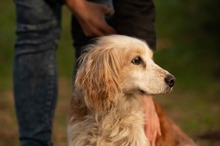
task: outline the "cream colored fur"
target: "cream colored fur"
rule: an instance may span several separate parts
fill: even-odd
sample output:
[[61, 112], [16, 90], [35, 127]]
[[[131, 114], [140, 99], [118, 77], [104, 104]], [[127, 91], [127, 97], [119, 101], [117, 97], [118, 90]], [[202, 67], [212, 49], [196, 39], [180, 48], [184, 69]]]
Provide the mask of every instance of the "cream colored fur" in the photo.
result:
[[88, 46], [85, 53], [81, 56], [80, 65], [76, 77], [70, 111], [70, 117], [68, 125], [68, 142], [69, 146], [149, 146], [149, 142], [144, 133], [144, 124], [149, 119], [145, 119], [142, 107], [142, 101], [143, 95], [151, 95], [165, 93], [169, 92], [172, 89], [165, 83], [164, 78], [170, 73], [156, 65], [152, 59], [153, 53], [145, 42], [138, 39], [120, 35], [113, 35], [111, 36], [101, 37], [96, 43]]

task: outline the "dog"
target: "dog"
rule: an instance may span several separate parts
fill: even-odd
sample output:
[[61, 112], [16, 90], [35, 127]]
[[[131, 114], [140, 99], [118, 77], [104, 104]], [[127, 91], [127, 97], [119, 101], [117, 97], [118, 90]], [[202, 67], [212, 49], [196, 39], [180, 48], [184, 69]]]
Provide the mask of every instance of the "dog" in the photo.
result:
[[[144, 128], [144, 124], [149, 119], [145, 119], [142, 107], [144, 95], [155, 95], [167, 93], [171, 91], [175, 82], [175, 77], [168, 72], [157, 65], [153, 60], [153, 53], [145, 42], [136, 38], [120, 35], [111, 35], [107, 36], [101, 37], [93, 44], [86, 46], [85, 53], [80, 57], [79, 66], [75, 80], [72, 99], [70, 109], [70, 114], [67, 131], [68, 133], [68, 145], [71, 146], [150, 146], [149, 141], [145, 135]], [[158, 140], [160, 145], [163, 141]]]

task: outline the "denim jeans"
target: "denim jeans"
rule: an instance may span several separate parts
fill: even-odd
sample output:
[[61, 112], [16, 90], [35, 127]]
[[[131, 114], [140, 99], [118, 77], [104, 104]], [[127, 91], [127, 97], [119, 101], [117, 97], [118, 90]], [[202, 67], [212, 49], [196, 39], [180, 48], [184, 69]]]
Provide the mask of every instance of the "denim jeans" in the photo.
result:
[[[16, 111], [19, 129], [20, 146], [52, 146], [51, 136], [52, 134], [52, 126], [57, 97], [57, 72], [56, 53], [57, 43], [60, 37], [61, 25], [61, 5], [53, 0], [14, 0], [16, 7], [16, 32], [17, 38], [15, 46], [14, 67], [14, 94]], [[78, 58], [82, 51], [82, 46], [88, 44], [91, 38], [85, 36], [79, 24], [73, 16], [72, 23], [72, 31], [73, 43], [76, 50], [75, 57]], [[103, 3], [111, 7], [112, 7], [111, 0], [93, 0], [94, 2]], [[129, 35], [139, 37], [139, 35], [133, 34], [128, 34], [125, 32], [121, 32], [121, 34]], [[130, 25], [121, 27], [124, 27], [131, 31], [135, 29], [130, 27]], [[149, 35], [149, 38], [154, 38], [151, 40], [155, 41], [154, 35]], [[144, 32], [140, 28], [134, 28], [140, 32]], [[119, 33], [121, 28], [115, 27]], [[138, 1], [146, 1], [144, 0], [135, 0]], [[132, 2], [134, 0], [127, 0]], [[153, 22], [149, 20], [150, 24]], [[134, 5], [134, 7], [138, 6], [139, 9], [138, 5]], [[149, 25], [145, 25], [145, 28]], [[130, 13], [129, 9], [127, 12]]]
[[16, 110], [19, 128], [20, 144], [22, 146], [51, 146], [52, 144], [51, 140], [52, 126], [52, 122], [57, 99], [57, 76], [56, 53], [57, 43], [60, 34], [61, 6], [58, 4], [49, 4], [42, 0], [15, 0], [17, 17], [16, 22], [17, 26], [16, 30], [17, 38], [15, 47], [14, 70], [14, 93]]

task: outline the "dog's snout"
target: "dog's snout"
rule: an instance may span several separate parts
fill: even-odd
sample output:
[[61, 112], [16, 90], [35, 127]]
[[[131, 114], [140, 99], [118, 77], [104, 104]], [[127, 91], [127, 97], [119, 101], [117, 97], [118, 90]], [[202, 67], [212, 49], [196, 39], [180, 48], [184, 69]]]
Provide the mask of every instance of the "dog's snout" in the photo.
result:
[[165, 81], [168, 86], [169, 84], [169, 87], [173, 87], [175, 83], [176, 78], [172, 75], [168, 75], [165, 77]]

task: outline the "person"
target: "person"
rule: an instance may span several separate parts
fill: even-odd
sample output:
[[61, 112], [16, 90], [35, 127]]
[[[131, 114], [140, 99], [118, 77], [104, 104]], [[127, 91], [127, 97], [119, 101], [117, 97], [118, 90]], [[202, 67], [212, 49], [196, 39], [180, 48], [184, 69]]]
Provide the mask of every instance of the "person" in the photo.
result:
[[[73, 14], [72, 21], [72, 35], [74, 42], [74, 46], [76, 50], [75, 57], [78, 58], [83, 50], [81, 47], [89, 43], [91, 38], [117, 33], [127, 35], [138, 37], [147, 41], [151, 48], [155, 49], [155, 43], [154, 16], [155, 18], [153, 2], [150, 0], [146, 1], [140, 0], [135, 1], [129, 0], [123, 0], [117, 1], [113, 0], [113, 4], [110, 0], [95, 0], [91, 1], [79, 0], [65, 0], [65, 2], [60, 0], [14, 0], [16, 7], [16, 32], [17, 38], [15, 46], [14, 69], [13, 77], [14, 79], [14, 93], [16, 113], [19, 127], [20, 145], [25, 146], [29, 145], [36, 146], [53, 146], [51, 138], [53, 118], [57, 100], [57, 72], [56, 53], [57, 43], [60, 37], [61, 25], [61, 13], [62, 1], [66, 5]], [[146, 134], [153, 146], [157, 136], [160, 135], [160, 129], [159, 120], [157, 116], [153, 102], [152, 97], [146, 97], [144, 100], [145, 106], [149, 108], [144, 109], [146, 116], [150, 116], [152, 120], [145, 127]], [[112, 26], [107, 23], [107, 17], [111, 17], [113, 6], [115, 11]]]

